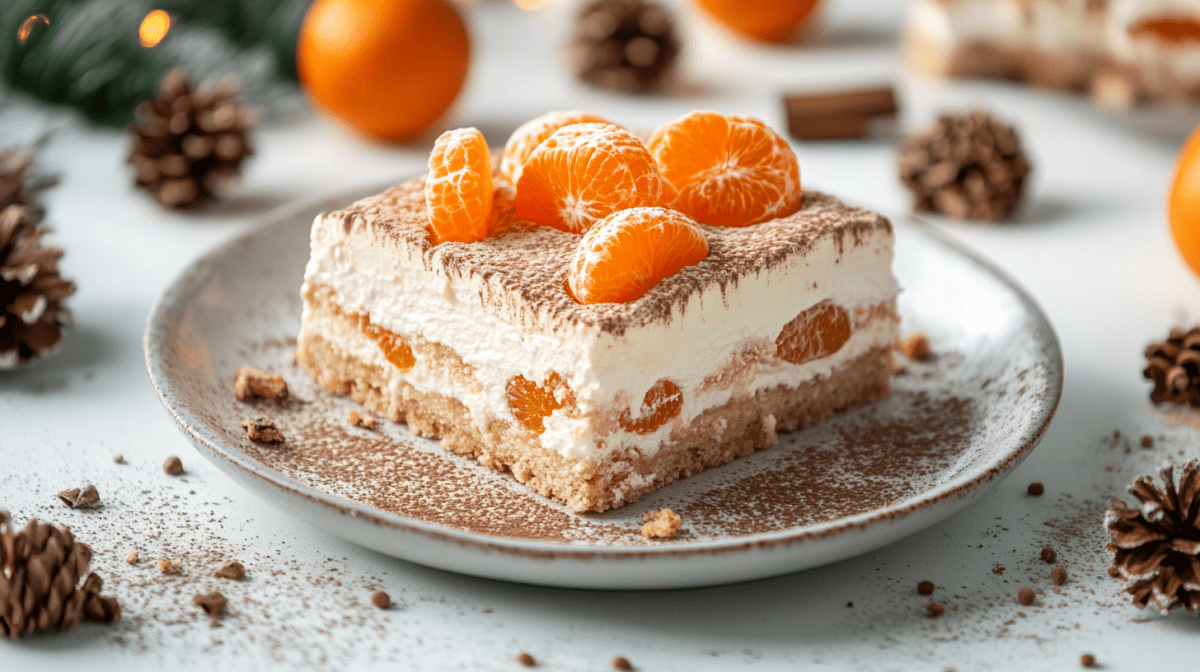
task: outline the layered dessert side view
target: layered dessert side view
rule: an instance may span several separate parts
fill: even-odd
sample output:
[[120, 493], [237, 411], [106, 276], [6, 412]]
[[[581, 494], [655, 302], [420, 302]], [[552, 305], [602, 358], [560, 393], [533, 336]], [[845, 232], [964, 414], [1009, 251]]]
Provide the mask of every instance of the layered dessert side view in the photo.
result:
[[507, 471], [535, 492], [558, 500], [574, 511], [602, 511], [628, 503], [664, 485], [775, 444], [777, 432], [794, 430], [890, 394], [898, 285], [891, 271], [893, 232], [888, 219], [817, 192], [802, 192], [797, 159], [785, 140], [758, 120], [696, 111], [656, 129], [647, 142], [597, 116], [581, 112], [554, 112], [521, 126], [496, 160], [476, 129], [449, 130], [434, 144], [429, 172], [341, 210], [316, 217], [302, 290], [304, 307], [296, 361], [329, 392], [349, 395], [370, 410], [496, 470]]
[[906, 60], [916, 69], [936, 76], [1009, 78], [1052, 88], [1085, 90], [1100, 103], [1115, 107], [1128, 107], [1139, 103], [1176, 104], [1200, 102], [1200, 4], [1186, 0], [916, 0], [910, 10], [904, 37]]

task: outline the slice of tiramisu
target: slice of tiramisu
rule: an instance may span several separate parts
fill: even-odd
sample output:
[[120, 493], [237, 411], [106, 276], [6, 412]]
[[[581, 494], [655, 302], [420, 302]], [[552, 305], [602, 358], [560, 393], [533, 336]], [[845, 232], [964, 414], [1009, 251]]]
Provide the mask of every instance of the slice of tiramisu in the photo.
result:
[[[891, 271], [893, 235], [887, 218], [808, 191], [794, 211], [746, 227], [701, 224], [674, 210], [638, 206], [593, 223], [597, 234], [613, 220], [675, 221], [705, 251], [631, 301], [588, 303], [573, 257], [594, 237], [522, 220], [500, 176], [487, 237], [469, 242], [433, 242], [431, 232], [426, 177], [420, 177], [315, 220], [303, 288], [304, 310], [296, 360], [328, 390], [349, 395], [378, 415], [407, 423], [416, 434], [441, 438], [446, 448], [513, 475], [537, 493], [560, 500], [575, 511], [601, 511], [633, 501], [651, 490], [774, 444], [777, 432], [805, 427], [835, 412], [888, 396], [898, 321], [894, 301], [898, 288]], [[535, 170], [527, 167], [517, 189]]]

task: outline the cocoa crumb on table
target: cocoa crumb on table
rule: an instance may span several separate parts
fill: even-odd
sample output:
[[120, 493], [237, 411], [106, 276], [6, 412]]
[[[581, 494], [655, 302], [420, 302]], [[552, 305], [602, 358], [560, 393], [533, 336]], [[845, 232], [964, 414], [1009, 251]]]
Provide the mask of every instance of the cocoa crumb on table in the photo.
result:
[[1040, 556], [1043, 561], [1049, 564], [1054, 564], [1057, 560], [1057, 553], [1053, 548], [1046, 546], [1041, 551]]
[[219, 577], [235, 580], [239, 580], [245, 576], [245, 570], [243, 565], [236, 560], [228, 560], [213, 573]]
[[945, 611], [944, 603], [932, 601], [926, 605], [926, 615], [932, 618], [939, 618], [944, 615]]
[[1018, 593], [1018, 601], [1021, 605], [1028, 606], [1032, 605], [1035, 601], [1036, 595], [1032, 588], [1025, 586], [1027, 587], [1021, 587]]
[[374, 606], [380, 609], [388, 609], [391, 604], [389, 595], [383, 591], [375, 591], [371, 596], [371, 601]]
[[612, 664], [613, 669], [623, 672], [629, 672], [635, 669], [628, 659], [622, 656], [618, 656], [613, 659]]
[[931, 581], [926, 580], [918, 583], [917, 590], [918, 594], [926, 596], [932, 595], [935, 589], [935, 584]]
[[286, 382], [281, 375], [264, 372], [247, 366], [241, 368], [237, 371], [234, 385], [234, 392], [237, 399], [244, 401], [268, 400], [273, 401], [287, 398], [288, 390]]
[[681, 524], [681, 517], [674, 513], [670, 508], [649, 512], [642, 515], [642, 520], [645, 521], [641, 529], [641, 534], [647, 538], [674, 538]]
[[1088, 653], [1083, 653], [1080, 658], [1080, 663], [1082, 667], [1089, 668], [1094, 667], [1096, 663], [1095, 655]]
[[1143, 435], [1141, 438], [1141, 447], [1146, 448], [1150, 448], [1154, 446], [1154, 438], [1149, 435]]
[[1043, 484], [1039, 482], [1033, 482], [1028, 487], [1028, 494], [1032, 496], [1041, 496], [1045, 493], [1045, 488]]
[[532, 667], [537, 665], [536, 660], [529, 654], [525, 652], [520, 652], [516, 659], [520, 664], [527, 667]]
[[100, 497], [95, 486], [87, 481], [83, 481], [78, 487], [61, 491], [57, 495], [58, 499], [65, 505], [72, 509], [90, 507], [96, 506], [100, 502]]
[[114, 463], [120, 464], [125, 462], [123, 455], [120, 453], [114, 453], [112, 457]]
[[181, 475], [184, 471], [182, 463], [179, 457], [172, 455], [166, 459], [163, 465], [164, 472], [170, 475], [176, 476]]
[[1062, 566], [1055, 566], [1051, 571], [1050, 575], [1053, 582], [1056, 586], [1061, 586], [1066, 582], [1068, 577], [1067, 572]]

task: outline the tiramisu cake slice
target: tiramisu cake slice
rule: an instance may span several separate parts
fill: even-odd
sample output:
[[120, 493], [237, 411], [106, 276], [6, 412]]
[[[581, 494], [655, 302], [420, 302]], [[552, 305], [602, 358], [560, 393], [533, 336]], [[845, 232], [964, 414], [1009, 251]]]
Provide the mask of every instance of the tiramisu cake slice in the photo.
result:
[[[785, 142], [758, 121], [697, 112], [658, 130], [647, 146], [615, 125], [573, 122], [569, 113], [554, 113], [516, 131], [527, 146], [511, 140], [505, 158], [520, 152], [514, 188], [504, 167], [494, 175], [485, 142], [474, 129], [448, 132], [436, 144], [429, 173], [315, 220], [303, 287], [304, 309], [296, 359], [329, 391], [352, 396], [364, 406], [491, 468], [509, 471], [526, 486], [577, 511], [601, 511], [624, 504], [664, 485], [774, 444], [777, 432], [803, 428], [836, 412], [889, 395], [896, 324], [891, 225], [885, 218], [813, 191], [800, 195], [798, 168]], [[702, 150], [686, 145], [710, 130], [688, 126], [702, 122], [726, 128], [718, 150], [750, 164], [775, 184], [720, 205], [736, 183], [697, 197], [711, 176], [680, 177], [678, 167]], [[576, 179], [602, 166], [593, 180]]]

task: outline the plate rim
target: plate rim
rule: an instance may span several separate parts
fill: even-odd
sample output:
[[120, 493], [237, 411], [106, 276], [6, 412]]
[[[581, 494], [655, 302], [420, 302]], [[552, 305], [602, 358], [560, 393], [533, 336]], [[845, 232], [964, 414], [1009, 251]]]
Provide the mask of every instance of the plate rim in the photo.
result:
[[[244, 231], [219, 244], [192, 260], [160, 293], [147, 316], [142, 345], [148, 376], [161, 403], [180, 429], [210, 462], [220, 459], [271, 486], [373, 524], [418, 534], [436, 541], [447, 541], [484, 551], [552, 559], [592, 560], [601, 558], [646, 559], [729, 553], [794, 545], [863, 530], [879, 524], [903, 520], [943, 502], [958, 500], [996, 483], [1023, 461], [1046, 433], [1062, 398], [1064, 367], [1061, 346], [1052, 325], [1034, 298], [1008, 273], [939, 228], [912, 214], [904, 214], [905, 226], [961, 256], [1002, 283], [1019, 300], [1044, 351], [1049, 394], [1035, 413], [1036, 426], [1017, 447], [1003, 452], [974, 470], [966, 480], [954, 479], [896, 503], [832, 521], [726, 539], [690, 542], [685, 546], [662, 544], [646, 546], [590, 545], [585, 542], [561, 542], [500, 536], [462, 530], [378, 509], [324, 492], [287, 476], [208, 435], [189, 421], [187, 414], [172, 397], [173, 387], [165, 368], [165, 342], [154, 335], [170, 332], [165, 322], [175, 304], [205, 277], [205, 269], [233, 250], [275, 229], [296, 226], [292, 220], [305, 212], [319, 210], [329, 204], [352, 202], [399, 183], [393, 181], [316, 196], [270, 210]], [[882, 213], [895, 223], [892, 213]]]

